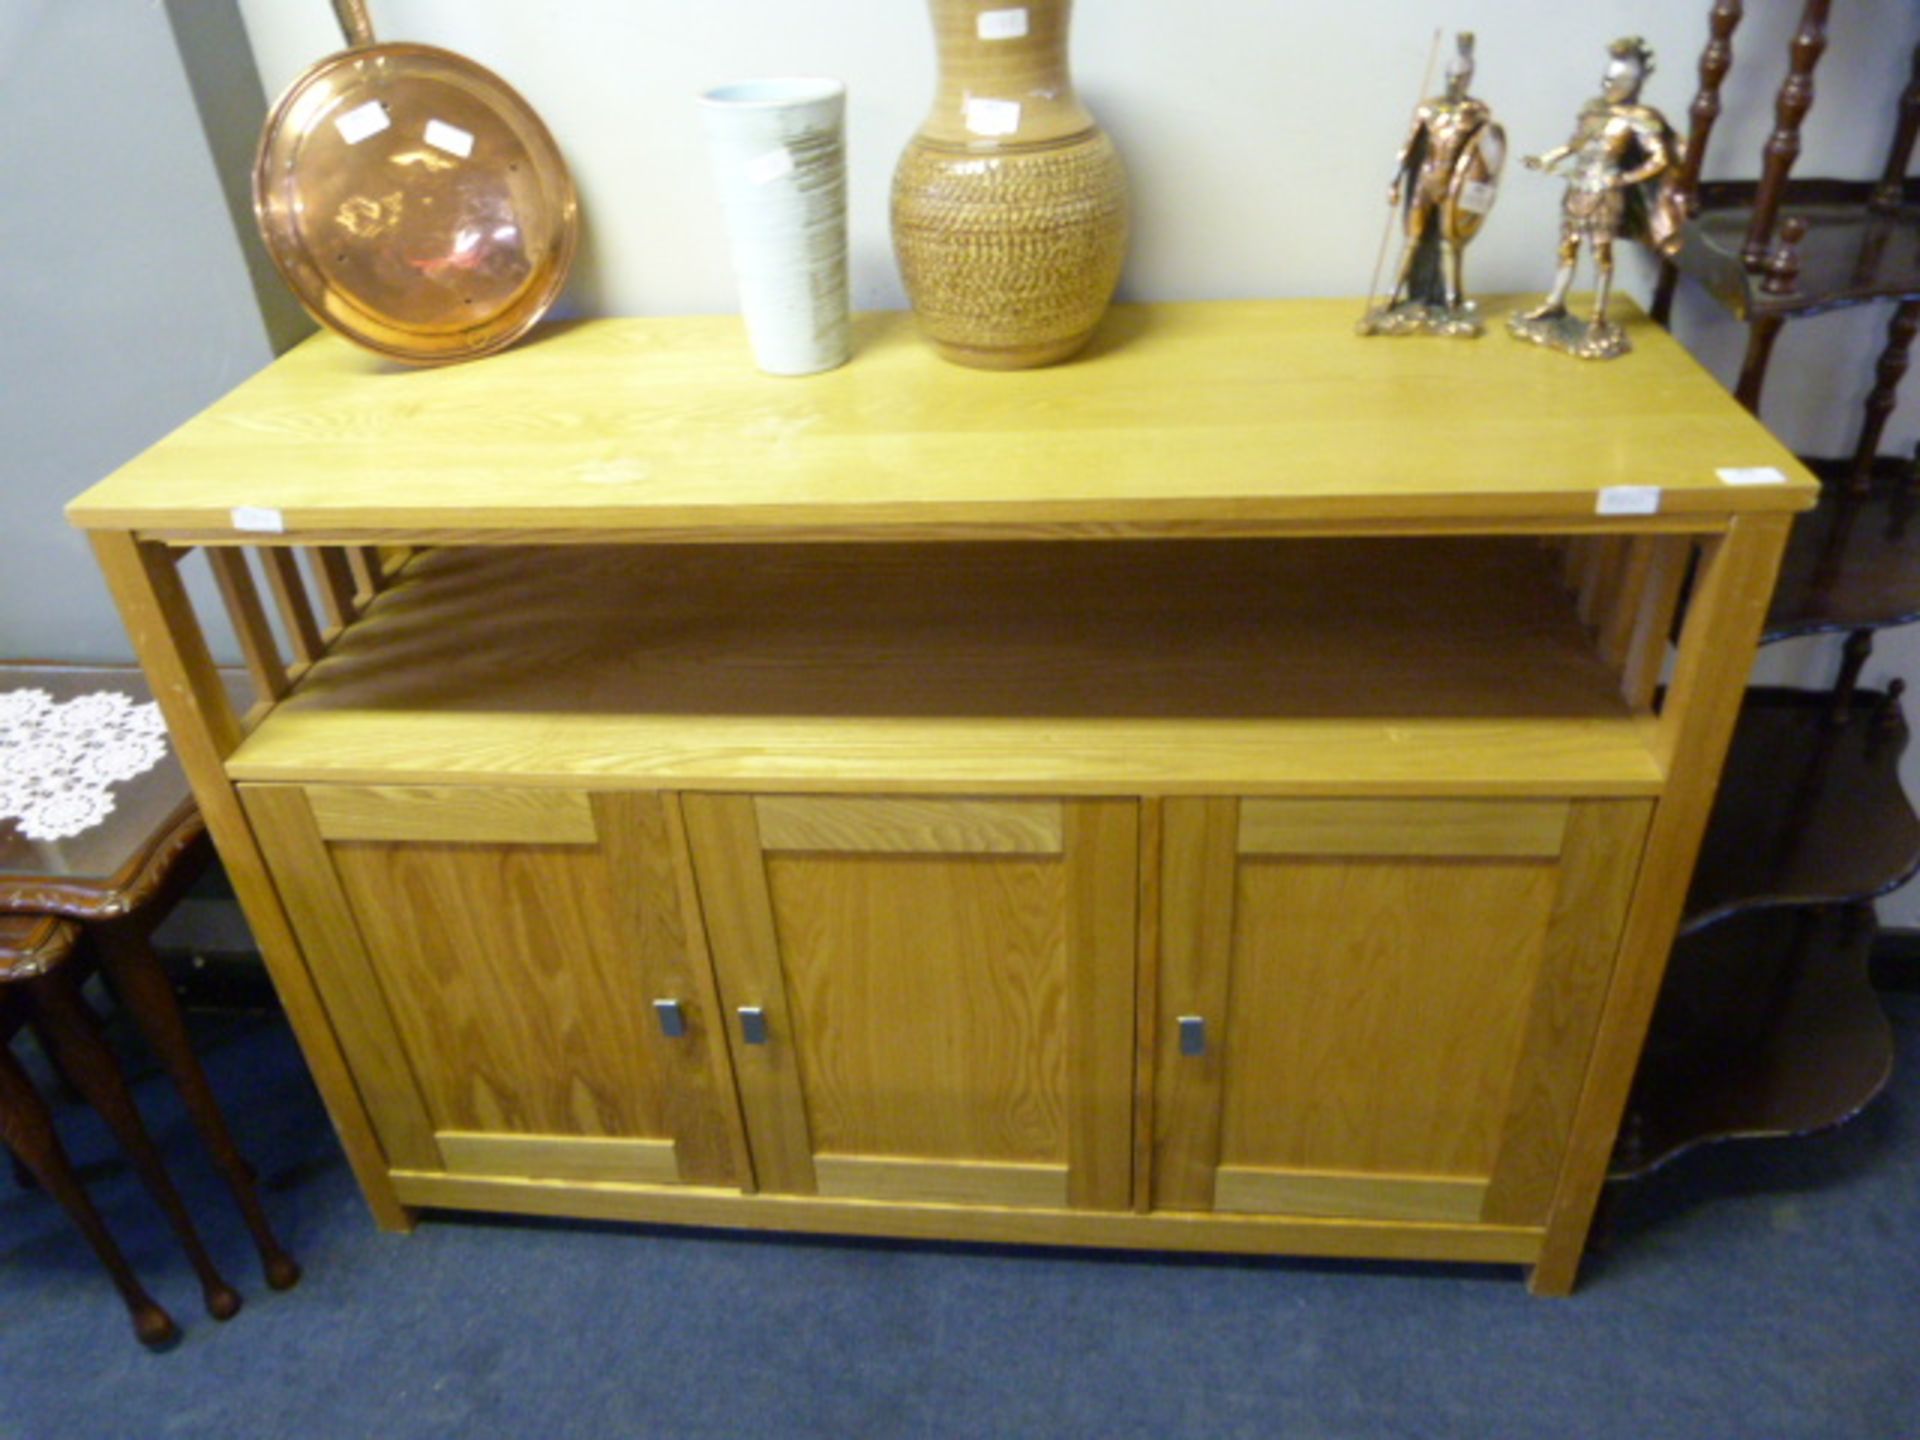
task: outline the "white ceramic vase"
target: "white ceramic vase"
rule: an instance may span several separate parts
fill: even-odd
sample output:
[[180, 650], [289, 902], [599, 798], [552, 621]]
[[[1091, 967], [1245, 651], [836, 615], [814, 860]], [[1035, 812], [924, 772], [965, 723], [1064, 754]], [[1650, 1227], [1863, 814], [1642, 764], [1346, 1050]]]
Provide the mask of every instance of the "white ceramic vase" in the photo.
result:
[[850, 354], [843, 83], [828, 79], [779, 79], [739, 81], [708, 90], [700, 100], [726, 223], [733, 267], [750, 342], [759, 368], [774, 375], [804, 375], [841, 366]]

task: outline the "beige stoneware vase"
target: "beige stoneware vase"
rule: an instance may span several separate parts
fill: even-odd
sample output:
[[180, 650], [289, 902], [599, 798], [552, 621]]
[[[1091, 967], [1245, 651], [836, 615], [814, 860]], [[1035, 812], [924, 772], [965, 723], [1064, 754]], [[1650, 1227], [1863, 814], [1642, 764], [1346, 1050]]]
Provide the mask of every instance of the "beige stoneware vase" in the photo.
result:
[[1118, 151], [1074, 93], [1066, 62], [1071, 0], [1032, 0], [1016, 7], [1001, 0], [929, 0], [939, 49], [939, 88], [931, 113], [902, 155], [892, 185], [892, 224], [896, 255], [922, 333], [944, 357], [962, 364], [999, 370], [1039, 366], [1065, 359], [1086, 345], [1111, 299], [1122, 269], [1128, 233], [1128, 186]]

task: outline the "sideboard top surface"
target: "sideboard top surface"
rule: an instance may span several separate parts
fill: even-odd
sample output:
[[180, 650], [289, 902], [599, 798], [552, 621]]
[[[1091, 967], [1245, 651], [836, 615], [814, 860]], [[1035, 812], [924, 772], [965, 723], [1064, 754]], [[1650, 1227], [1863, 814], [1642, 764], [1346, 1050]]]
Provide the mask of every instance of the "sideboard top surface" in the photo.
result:
[[[324, 334], [306, 341], [70, 504], [75, 525], [195, 538], [312, 539], [378, 535], [485, 542], [620, 534], [661, 539], [980, 537], [996, 534], [1197, 534], [1379, 526], [1483, 528], [1590, 520], [1608, 487], [1659, 487], [1659, 516], [1618, 520], [1621, 528], [1812, 505], [1817, 489], [1795, 459], [1665, 332], [1633, 313], [1630, 357], [1584, 364], [1491, 334], [1478, 342], [1362, 339], [1354, 334], [1355, 301], [1294, 300], [1117, 306], [1084, 356], [1048, 370], [979, 373], [943, 362], [917, 339], [905, 312], [857, 316], [853, 362], [826, 375], [775, 380], [754, 371], [737, 316], [597, 320], [548, 324], [515, 350], [472, 364], [408, 371]], [[1785, 483], [1730, 487], [1720, 468], [1777, 467]]]

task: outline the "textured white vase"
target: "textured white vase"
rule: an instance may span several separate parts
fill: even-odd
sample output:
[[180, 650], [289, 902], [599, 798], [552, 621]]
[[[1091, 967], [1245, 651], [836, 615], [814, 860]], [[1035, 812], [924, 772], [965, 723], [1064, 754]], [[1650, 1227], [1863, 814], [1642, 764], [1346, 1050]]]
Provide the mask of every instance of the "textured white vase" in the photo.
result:
[[807, 78], [740, 81], [718, 87], [701, 96], [701, 108], [726, 221], [732, 262], [750, 342], [759, 368], [774, 375], [803, 375], [837, 367], [850, 357], [844, 129], [845, 86], [836, 80]]

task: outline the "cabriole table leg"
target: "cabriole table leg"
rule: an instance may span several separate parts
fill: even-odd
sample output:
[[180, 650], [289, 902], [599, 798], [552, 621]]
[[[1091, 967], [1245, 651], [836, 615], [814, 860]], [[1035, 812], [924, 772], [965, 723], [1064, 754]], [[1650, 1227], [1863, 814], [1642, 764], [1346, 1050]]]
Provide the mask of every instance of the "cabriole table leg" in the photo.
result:
[[198, 1060], [172, 989], [143, 932], [124, 924], [97, 925], [90, 929], [106, 975], [182, 1096], [191, 1119], [234, 1196], [258, 1250], [269, 1286], [277, 1290], [291, 1289], [300, 1280], [300, 1268], [275, 1237], [257, 1195], [252, 1171], [236, 1146]]
[[162, 1347], [178, 1339], [179, 1331], [171, 1316], [146, 1292], [81, 1185], [54, 1128], [50, 1110], [10, 1051], [0, 1044], [0, 1136], [10, 1153], [66, 1211], [108, 1273], [128, 1308], [137, 1337], [149, 1347]]
[[241, 1298], [220, 1274], [200, 1238], [189, 1213], [143, 1123], [119, 1067], [103, 1037], [97, 1018], [87, 1009], [70, 977], [60, 970], [25, 982], [31, 1024], [42, 1038], [54, 1063], [88, 1102], [102, 1115], [132, 1160], [137, 1172], [168, 1218], [202, 1284], [207, 1312], [217, 1320], [229, 1319], [241, 1309]]

